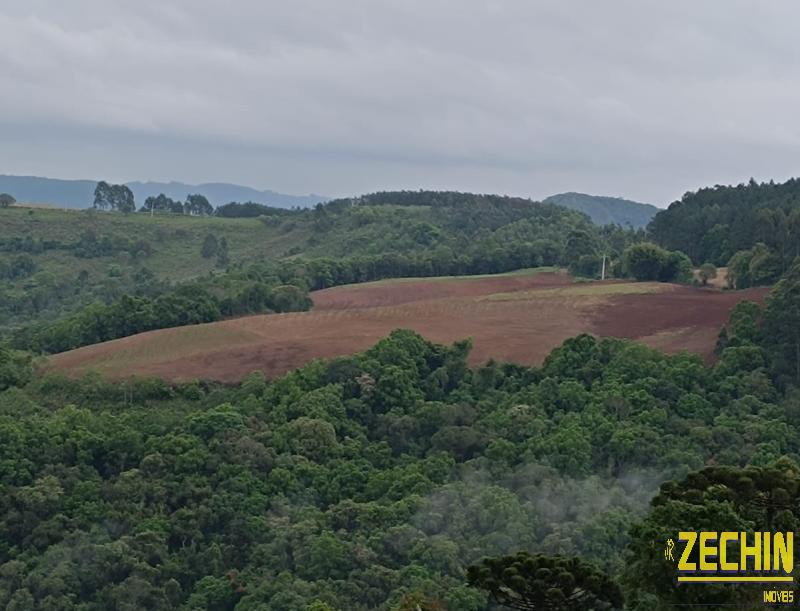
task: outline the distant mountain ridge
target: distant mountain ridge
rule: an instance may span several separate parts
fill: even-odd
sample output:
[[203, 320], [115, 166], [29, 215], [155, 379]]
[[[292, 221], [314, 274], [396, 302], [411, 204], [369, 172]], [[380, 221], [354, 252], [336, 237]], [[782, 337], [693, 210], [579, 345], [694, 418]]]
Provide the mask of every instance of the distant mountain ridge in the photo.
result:
[[[135, 181], [126, 183], [134, 194], [137, 206], [141, 206], [146, 198], [162, 193], [174, 199], [183, 200], [190, 193], [204, 194], [212, 205], [219, 206], [233, 201], [242, 202], [250, 201], [267, 205], [285, 208], [312, 206], [330, 198], [320, 195], [290, 195], [268, 190], [259, 190], [249, 187], [226, 183], [204, 183], [195, 185], [178, 182], [150, 182]], [[49, 204], [72, 208], [86, 208], [92, 205], [96, 180], [67, 180], [28, 176], [0, 175], [0, 192], [11, 194], [20, 202]]]
[[598, 225], [615, 224], [623, 226], [630, 226], [635, 229], [644, 228], [660, 210], [657, 206], [616, 197], [596, 196], [573, 192], [569, 192], [551, 196], [543, 200], [544, 202], [562, 206], [583, 212], [590, 216], [593, 222]]

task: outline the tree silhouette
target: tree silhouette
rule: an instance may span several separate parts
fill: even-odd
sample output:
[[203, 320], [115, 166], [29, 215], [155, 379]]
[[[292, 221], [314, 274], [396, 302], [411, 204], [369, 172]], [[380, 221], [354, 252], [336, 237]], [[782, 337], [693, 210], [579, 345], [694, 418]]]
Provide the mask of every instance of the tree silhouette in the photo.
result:
[[487, 591], [492, 599], [499, 604], [525, 611], [563, 611], [593, 609], [598, 610], [621, 609], [624, 601], [620, 588], [612, 579], [591, 564], [574, 557], [531, 555], [526, 552], [520, 552], [515, 555], [484, 559], [479, 564], [468, 567], [467, 574], [469, 584]]

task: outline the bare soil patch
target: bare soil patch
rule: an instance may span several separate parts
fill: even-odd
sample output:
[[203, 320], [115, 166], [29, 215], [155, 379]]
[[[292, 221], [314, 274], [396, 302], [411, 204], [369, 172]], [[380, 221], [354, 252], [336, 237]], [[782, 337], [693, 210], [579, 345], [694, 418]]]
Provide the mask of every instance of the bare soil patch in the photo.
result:
[[667, 352], [687, 350], [709, 357], [730, 309], [741, 299], [762, 300], [767, 289], [730, 292], [662, 284], [609, 281], [604, 283], [572, 284], [569, 276], [553, 273], [539, 273], [476, 278], [380, 282], [329, 289], [313, 294], [316, 306], [312, 312], [248, 317], [215, 323], [154, 331], [52, 356], [47, 366], [76, 376], [92, 370], [118, 380], [132, 375], [156, 376], [175, 381], [204, 378], [233, 383], [254, 370], [273, 378], [315, 359], [351, 354], [366, 349], [396, 328], [411, 328], [434, 342], [448, 343], [471, 336], [475, 342], [470, 362], [477, 365], [490, 358], [538, 366], [552, 349], [568, 338], [586, 331], [597, 335], [636, 339]]
[[461, 297], [478, 297], [498, 293], [523, 291], [540, 288], [566, 286], [572, 284], [573, 280], [568, 274], [561, 272], [540, 272], [530, 269], [531, 273], [517, 273], [488, 276], [464, 277], [450, 277], [423, 279], [404, 279], [357, 284], [316, 291], [312, 295], [316, 311], [397, 305], [434, 299]]

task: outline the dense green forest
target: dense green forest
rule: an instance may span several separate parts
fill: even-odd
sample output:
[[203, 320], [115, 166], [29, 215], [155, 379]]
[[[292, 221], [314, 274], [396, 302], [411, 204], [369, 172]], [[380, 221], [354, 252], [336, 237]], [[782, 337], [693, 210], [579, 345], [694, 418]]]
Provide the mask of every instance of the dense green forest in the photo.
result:
[[649, 236], [665, 248], [683, 251], [698, 265], [706, 262], [729, 266], [729, 281], [735, 288], [774, 283], [800, 253], [800, 181], [794, 178], [782, 184], [768, 183], [757, 183], [751, 179], [750, 183], [733, 186], [718, 186], [687, 193], [683, 198], [657, 214], [648, 227]]
[[[596, 277], [604, 254], [609, 274], [648, 280], [691, 282], [693, 262], [728, 262], [673, 237], [659, 215], [649, 232], [595, 226], [581, 213], [529, 200], [448, 192], [389, 192], [333, 201], [309, 210], [277, 210], [246, 203], [224, 206], [211, 215], [203, 200], [190, 197], [185, 204], [155, 197], [135, 213], [125, 192], [107, 184], [97, 206], [124, 212], [67, 212], [10, 206], [0, 210], [0, 313], [10, 347], [0, 347], [0, 583], [0, 608], [27, 610], [183, 609], [301, 611], [380, 609], [399, 611], [518, 609], [666, 609], [675, 604], [747, 605], [757, 599], [758, 586], [676, 588], [656, 542], [695, 524], [724, 524], [734, 530], [800, 529], [800, 263], [774, 243], [743, 236], [730, 256], [737, 284], [760, 283], [758, 257], [784, 257], [771, 278], [782, 277], [764, 306], [740, 302], [720, 336], [714, 365], [688, 354], [668, 356], [635, 343], [581, 335], [553, 351], [540, 368], [493, 363], [469, 369], [470, 340], [439, 346], [400, 329], [362, 354], [309, 364], [274, 381], [255, 373], [233, 387], [203, 381], [178, 385], [147, 378], [113, 383], [94, 376], [74, 380], [37, 372], [35, 352], [56, 352], [160, 327], [204, 322], [251, 313], [293, 311], [311, 308], [310, 290], [389, 277], [494, 273], [542, 265], [567, 266], [575, 276]], [[745, 283], [734, 264], [748, 257]]]
[[[619, 608], [624, 596], [631, 608], [653, 609], [696, 600], [702, 591], [720, 604], [753, 600], [753, 588], [672, 588], [652, 541], [692, 520], [723, 519], [748, 531], [766, 527], [769, 520], [792, 526], [800, 462], [800, 267], [795, 267], [776, 287], [765, 308], [746, 302], [737, 306], [720, 341], [718, 362], [710, 367], [690, 354], [668, 356], [634, 343], [580, 335], [552, 352], [540, 369], [491, 362], [475, 370], [466, 367], [469, 340], [444, 348], [407, 331], [397, 331], [361, 355], [312, 363], [272, 382], [254, 374], [232, 388], [204, 382], [175, 386], [153, 379], [111, 384], [93, 376], [78, 380], [32, 376], [28, 358], [11, 351], [0, 351], [0, 483], [0, 606], [10, 609], [200, 609], [231, 610], [484, 609], [498, 594], [521, 604], [529, 596], [562, 601], [560, 608], [583, 608], [590, 595], [597, 608]], [[782, 503], [772, 509], [760, 503], [764, 493]], [[520, 575], [539, 575], [520, 593]], [[756, 484], [738, 490], [745, 475]], [[719, 496], [720, 486], [728, 486], [734, 494]]]

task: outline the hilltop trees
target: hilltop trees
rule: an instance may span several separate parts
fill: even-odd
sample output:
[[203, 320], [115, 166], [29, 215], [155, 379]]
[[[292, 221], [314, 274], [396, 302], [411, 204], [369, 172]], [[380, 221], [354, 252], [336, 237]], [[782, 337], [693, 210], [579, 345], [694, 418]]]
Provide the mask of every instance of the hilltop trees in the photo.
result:
[[[200, 194], [188, 194], [185, 203], [171, 199], [162, 193], [157, 196], [148, 196], [139, 212], [182, 214], [194, 216], [206, 216], [214, 214], [214, 209], [205, 196]], [[111, 185], [101, 181], [95, 191], [95, 208], [106, 210], [118, 210], [124, 212], [133, 212], [135, 208], [132, 191], [125, 185]]]
[[143, 212], [167, 213], [178, 214], [184, 214], [183, 205], [181, 202], [173, 200], [162, 193], [157, 196], [151, 196], [146, 199], [140, 211]]
[[209, 215], [213, 214], [214, 210], [206, 197], [200, 194], [188, 194], [184, 206], [185, 213], [192, 215]]
[[[688, 193], [655, 216], [647, 228], [651, 238], [663, 247], [685, 251], [695, 263], [707, 262], [735, 269], [733, 281], [736, 288], [772, 283], [791, 265], [795, 257], [800, 256], [800, 180], [792, 179], [782, 184], [758, 183], [751, 179], [748, 183], [735, 186], [717, 186]], [[749, 269], [752, 263], [756, 269]]]
[[217, 216], [228, 218], [249, 218], [261, 216], [284, 216], [292, 214], [292, 210], [251, 202], [237, 203], [239, 202], [231, 202], [217, 207], [214, 213]]
[[95, 189], [93, 206], [95, 209], [117, 211], [127, 213], [134, 212], [136, 208], [133, 193], [126, 185], [114, 184], [110, 184], [104, 181], [99, 181]]

